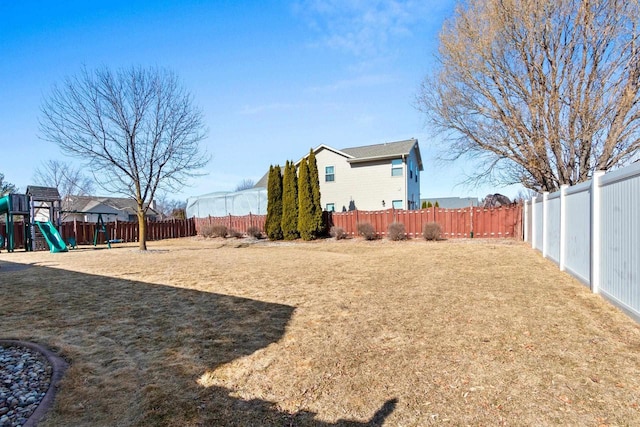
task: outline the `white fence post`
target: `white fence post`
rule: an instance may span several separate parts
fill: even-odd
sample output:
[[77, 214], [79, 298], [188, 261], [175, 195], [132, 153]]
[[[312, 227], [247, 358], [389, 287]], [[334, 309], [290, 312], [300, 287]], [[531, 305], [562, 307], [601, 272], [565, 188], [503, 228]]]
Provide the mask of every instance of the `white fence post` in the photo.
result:
[[532, 197], [531, 202], [531, 207], [532, 211], [531, 220], [532, 224], [531, 231], [531, 247], [535, 249], [536, 247], [537, 241], [536, 237], [537, 231], [537, 222], [535, 204], [537, 197], [537, 195]]
[[566, 193], [569, 186], [566, 184], [560, 186], [560, 243], [559, 247], [560, 251], [559, 258], [559, 267], [561, 271], [565, 271], [566, 249], [566, 236], [567, 232], [566, 215]]
[[548, 233], [548, 200], [549, 192], [545, 191], [543, 194], [543, 207], [542, 230], [543, 230], [542, 237], [542, 256], [547, 259], [549, 238]]
[[603, 171], [595, 171], [592, 178], [591, 199], [591, 255], [591, 275], [590, 279], [591, 289], [593, 293], [599, 293], [600, 287], [600, 272], [601, 250], [601, 199], [600, 178], [606, 173]]

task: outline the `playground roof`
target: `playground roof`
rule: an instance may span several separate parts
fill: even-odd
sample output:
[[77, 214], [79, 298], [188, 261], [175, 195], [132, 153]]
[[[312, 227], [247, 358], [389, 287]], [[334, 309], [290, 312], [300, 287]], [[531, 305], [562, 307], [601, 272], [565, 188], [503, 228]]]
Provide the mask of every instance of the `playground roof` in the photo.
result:
[[59, 201], [61, 198], [59, 193], [57, 189], [53, 187], [29, 186], [27, 188], [26, 194], [32, 197], [36, 201]]

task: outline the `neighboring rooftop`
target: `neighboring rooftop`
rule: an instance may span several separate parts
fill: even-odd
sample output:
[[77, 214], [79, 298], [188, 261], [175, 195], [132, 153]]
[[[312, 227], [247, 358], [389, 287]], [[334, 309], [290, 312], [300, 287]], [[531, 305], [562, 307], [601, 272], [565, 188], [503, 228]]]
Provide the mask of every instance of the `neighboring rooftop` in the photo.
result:
[[[131, 215], [135, 215], [137, 212], [137, 203], [134, 199], [127, 198], [105, 197], [95, 196], [68, 196], [63, 203], [63, 210], [73, 212], [90, 212], [99, 205], [108, 206], [117, 210], [125, 212]], [[150, 207], [151, 215], [156, 213], [154, 209]]]
[[[418, 143], [417, 139], [412, 138], [407, 140], [370, 145], [346, 148], [339, 150], [342, 152], [358, 160], [365, 160], [389, 158], [406, 155], [410, 153], [414, 146]], [[422, 159], [419, 156], [418, 160], [420, 170], [423, 170]]]

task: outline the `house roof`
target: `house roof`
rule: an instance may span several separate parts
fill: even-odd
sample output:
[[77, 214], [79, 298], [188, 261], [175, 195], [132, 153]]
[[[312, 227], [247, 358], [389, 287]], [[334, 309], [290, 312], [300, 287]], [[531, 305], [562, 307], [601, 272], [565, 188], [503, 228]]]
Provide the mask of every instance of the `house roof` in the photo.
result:
[[[133, 215], [137, 214], [137, 203], [135, 200], [127, 198], [106, 197], [92, 196], [68, 196], [63, 203], [63, 208], [65, 211], [78, 212], [91, 212], [95, 210], [96, 213], [100, 212], [100, 206], [104, 206]], [[154, 209], [150, 208], [149, 209], [151, 215], [156, 215], [157, 213]]]
[[379, 144], [346, 148], [339, 150], [356, 158], [367, 158], [408, 154], [418, 140], [412, 139], [394, 142], [387, 142]]
[[267, 188], [268, 184], [268, 172], [267, 172], [257, 181], [253, 188]]
[[[348, 162], [359, 162], [380, 159], [384, 159], [401, 157], [409, 154], [414, 147], [417, 147], [418, 140], [413, 138], [406, 140], [370, 145], [346, 148], [339, 150], [352, 158]], [[421, 156], [418, 148], [416, 152], [418, 159], [419, 170], [423, 170], [423, 166]]]
[[[390, 159], [402, 157], [410, 154], [412, 149], [416, 146], [416, 152], [419, 170], [424, 170], [417, 139], [411, 137], [411, 139], [393, 142], [387, 142], [379, 144], [346, 148], [339, 150], [324, 144], [320, 145], [313, 150], [315, 154], [324, 149], [328, 150], [345, 157], [349, 163], [354, 163], [375, 160]], [[266, 188], [268, 184], [268, 171], [254, 186], [253, 188], [262, 187]], [[306, 153], [295, 165], [298, 166], [302, 160], [308, 156]]]
[[30, 196], [37, 201], [56, 201], [61, 199], [60, 195], [56, 187], [27, 186], [26, 194]]

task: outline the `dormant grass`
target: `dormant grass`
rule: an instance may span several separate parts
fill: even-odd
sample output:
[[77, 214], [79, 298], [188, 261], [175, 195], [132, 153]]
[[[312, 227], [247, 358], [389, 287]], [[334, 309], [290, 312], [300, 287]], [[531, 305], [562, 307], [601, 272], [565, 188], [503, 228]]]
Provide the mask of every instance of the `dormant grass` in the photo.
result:
[[53, 408], [42, 426], [177, 425], [256, 425], [389, 425], [418, 426], [446, 423], [452, 425], [629, 425], [640, 424], [640, 327], [630, 318], [520, 242], [487, 240], [430, 242], [420, 239], [398, 242], [356, 239], [277, 243], [251, 240], [191, 238], [149, 243], [149, 253], [138, 252], [133, 244], [99, 250], [88, 247], [62, 254], [14, 252], [0, 254], [0, 337], [34, 341], [55, 349], [71, 363]]

